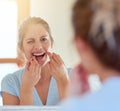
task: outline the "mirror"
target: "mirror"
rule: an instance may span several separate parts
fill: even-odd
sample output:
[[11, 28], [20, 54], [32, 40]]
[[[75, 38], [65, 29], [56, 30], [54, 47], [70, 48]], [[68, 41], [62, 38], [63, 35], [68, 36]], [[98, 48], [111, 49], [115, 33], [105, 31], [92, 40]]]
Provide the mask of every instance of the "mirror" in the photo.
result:
[[[16, 12], [14, 13], [20, 13], [17, 15], [19, 15], [16, 21], [16, 23], [20, 24], [18, 23], [25, 17], [21, 17], [21, 12], [23, 15], [24, 16], [38, 16], [46, 20], [50, 26], [53, 38], [54, 38], [54, 43], [53, 50], [61, 56], [65, 63], [67, 67], [73, 67], [75, 63], [79, 60], [76, 57], [77, 53], [71, 48], [73, 48], [72, 43], [72, 36], [73, 36], [71, 23], [70, 19], [71, 15], [71, 11], [72, 5], [74, 1], [72, 0], [67, 0], [61, 1], [57, 0], [48, 1], [50, 0], [23, 0], [25, 1], [17, 0], [1, 0], [0, 2], [1, 4], [1, 1], [6, 1], [6, 2], [10, 1], [15, 4]], [[16, 62], [9, 63], [5, 62], [6, 60], [3, 62], [2, 63], [1, 61], [5, 59], [2, 59], [2, 58], [6, 58], [5, 56], [1, 57], [0, 73], [2, 74], [1, 79], [5, 76], [6, 75], [15, 71], [19, 69], [16, 64]], [[11, 46], [8, 44], [14, 44], [15, 42], [15, 48], [14, 46], [12, 47], [16, 49], [16, 44], [15, 39], [9, 39], [11, 40], [7, 40], [7, 46]], [[8, 54], [7, 54], [7, 58], [15, 58], [17, 56], [14, 50], [14, 55], [12, 56]], [[10, 35], [6, 37], [12, 38], [13, 36]], [[5, 26], [7, 26], [6, 22], [3, 22]], [[25, 6], [27, 9], [28, 10], [23, 10], [24, 8]], [[0, 10], [3, 15], [4, 12], [2, 12], [4, 10]], [[12, 18], [9, 18], [10, 14], [7, 18], [7, 20]], [[3, 36], [1, 36], [1, 40], [3, 40]], [[10, 19], [8, 22], [12, 22]], [[0, 105], [2, 105], [2, 101], [1, 103], [0, 101]], [[11, 49], [5, 49], [8, 50], [13, 50]], [[6, 46], [1, 46], [2, 48]], [[1, 82], [2, 81], [0, 79], [0, 84]], [[5, 42], [3, 41], [2, 41], [3, 43]], [[9, 59], [10, 61], [12, 60], [10, 59]], [[17, 29], [17, 24], [16, 27]], [[15, 36], [17, 35], [16, 33]], [[5, 41], [6, 43], [6, 38]], [[9, 7], [11, 7], [10, 5]], [[6, 8], [8, 8], [7, 6]], [[1, 101], [1, 97], [0, 100]], [[27, 3], [29, 4], [26, 4]], [[9, 15], [9, 12], [8, 13]]]

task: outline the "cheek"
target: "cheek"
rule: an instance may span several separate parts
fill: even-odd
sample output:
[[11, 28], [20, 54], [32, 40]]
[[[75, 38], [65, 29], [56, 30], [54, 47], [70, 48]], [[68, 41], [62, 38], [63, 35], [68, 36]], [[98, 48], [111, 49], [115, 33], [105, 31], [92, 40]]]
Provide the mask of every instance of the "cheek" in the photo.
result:
[[51, 51], [52, 47], [51, 43], [49, 43], [45, 45], [44, 48], [46, 51]]
[[31, 46], [23, 45], [23, 49], [24, 53], [28, 55], [32, 50], [33, 48]]

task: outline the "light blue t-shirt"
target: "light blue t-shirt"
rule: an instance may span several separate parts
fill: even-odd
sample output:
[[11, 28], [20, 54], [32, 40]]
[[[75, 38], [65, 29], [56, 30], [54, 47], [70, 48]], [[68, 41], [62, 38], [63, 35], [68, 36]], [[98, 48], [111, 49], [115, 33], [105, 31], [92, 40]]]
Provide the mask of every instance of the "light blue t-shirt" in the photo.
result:
[[100, 89], [98, 91], [91, 94], [86, 95], [82, 97], [73, 97], [63, 102], [61, 106], [62, 106], [62, 107], [61, 111], [120, 111], [120, 78], [118, 77], [112, 77], [114, 78], [110, 78], [104, 82]]
[[[22, 77], [24, 70], [25, 69], [21, 69], [11, 74], [9, 74], [3, 78], [1, 85], [1, 89], [2, 93], [3, 91], [10, 94], [18, 97], [19, 99], [20, 97], [20, 86], [22, 78]], [[59, 94], [56, 81], [52, 76], [50, 83], [48, 94], [46, 105], [57, 105], [60, 101]], [[34, 105], [38, 105], [42, 106], [43, 105], [41, 100], [37, 92], [36, 88], [34, 88]], [[71, 69], [68, 69], [68, 73], [70, 74]]]

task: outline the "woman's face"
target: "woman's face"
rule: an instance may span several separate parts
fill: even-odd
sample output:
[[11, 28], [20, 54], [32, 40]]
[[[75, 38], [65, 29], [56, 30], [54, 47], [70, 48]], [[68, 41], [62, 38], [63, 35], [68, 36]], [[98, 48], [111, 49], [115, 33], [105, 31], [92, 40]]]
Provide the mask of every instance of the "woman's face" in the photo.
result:
[[31, 26], [30, 24], [26, 30], [23, 40], [23, 44], [22, 49], [25, 54], [26, 57], [29, 61], [34, 55], [39, 64], [44, 65], [48, 60], [48, 56], [46, 52], [51, 50], [51, 44], [52, 46], [51, 40], [49, 36], [49, 34], [43, 26], [39, 24], [31, 24]]

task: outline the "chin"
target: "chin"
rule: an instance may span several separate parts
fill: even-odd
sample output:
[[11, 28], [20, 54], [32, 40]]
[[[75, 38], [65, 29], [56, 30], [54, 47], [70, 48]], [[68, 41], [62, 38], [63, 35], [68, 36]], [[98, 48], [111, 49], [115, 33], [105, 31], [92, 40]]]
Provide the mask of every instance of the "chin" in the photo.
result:
[[46, 62], [38, 62], [41, 67], [45, 66]]

